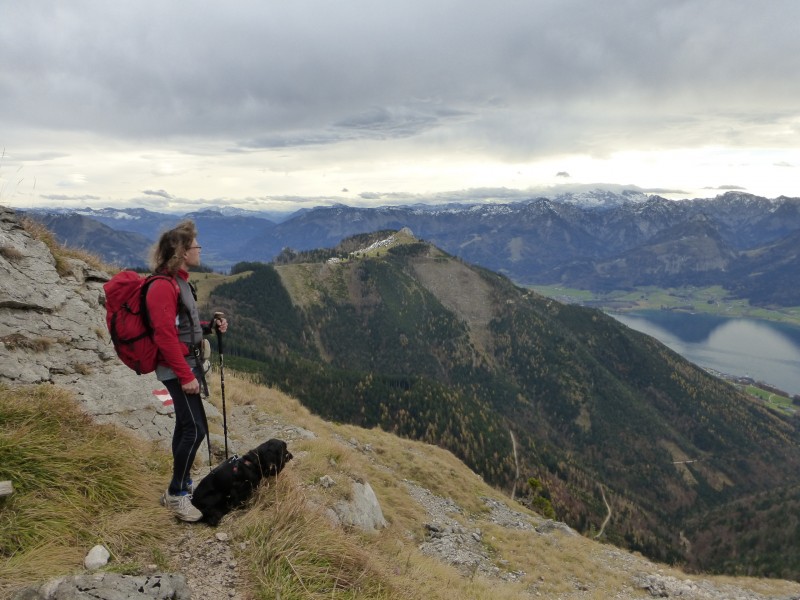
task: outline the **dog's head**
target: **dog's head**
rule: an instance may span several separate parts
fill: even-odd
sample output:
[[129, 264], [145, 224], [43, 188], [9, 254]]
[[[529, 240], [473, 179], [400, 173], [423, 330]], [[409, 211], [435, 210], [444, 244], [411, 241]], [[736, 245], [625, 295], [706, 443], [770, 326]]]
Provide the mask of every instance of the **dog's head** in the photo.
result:
[[263, 476], [278, 475], [293, 456], [288, 450], [286, 442], [278, 439], [271, 439], [255, 448], [255, 452], [258, 458], [258, 463]]

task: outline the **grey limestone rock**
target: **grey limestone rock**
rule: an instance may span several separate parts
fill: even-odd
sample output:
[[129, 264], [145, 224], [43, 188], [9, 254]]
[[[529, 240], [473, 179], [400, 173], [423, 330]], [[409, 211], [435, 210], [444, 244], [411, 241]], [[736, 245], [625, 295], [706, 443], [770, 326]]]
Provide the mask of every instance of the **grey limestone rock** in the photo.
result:
[[11, 600], [87, 600], [101, 598], [105, 600], [128, 600], [134, 598], [144, 600], [190, 600], [191, 594], [184, 577], [180, 575], [167, 574], [144, 576], [128, 576], [111, 573], [95, 573], [61, 578], [46, 583], [37, 588], [27, 588], [16, 593]]
[[339, 523], [346, 526], [353, 527], [366, 531], [372, 531], [384, 528], [388, 525], [385, 519], [377, 497], [369, 483], [353, 481], [350, 501], [341, 501], [335, 504], [332, 509]]

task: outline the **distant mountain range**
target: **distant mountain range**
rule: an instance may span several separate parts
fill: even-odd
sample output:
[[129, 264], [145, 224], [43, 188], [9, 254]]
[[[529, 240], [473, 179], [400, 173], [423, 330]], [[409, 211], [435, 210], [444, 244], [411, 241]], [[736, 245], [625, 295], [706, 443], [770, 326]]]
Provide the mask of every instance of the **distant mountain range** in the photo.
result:
[[159, 232], [186, 216], [196, 220], [204, 243], [203, 260], [212, 268], [225, 270], [238, 261], [270, 261], [285, 248], [300, 250], [334, 246], [349, 235], [409, 227], [415, 235], [469, 262], [500, 272], [523, 284], [555, 284], [599, 291], [639, 286], [722, 285], [732, 292], [759, 304], [800, 305], [800, 263], [797, 256], [797, 238], [800, 227], [800, 199], [782, 197], [771, 199], [735, 192], [708, 199], [674, 201], [635, 192], [599, 192], [575, 194], [503, 204], [462, 204], [361, 208], [339, 205], [300, 211], [279, 224], [258, 213], [228, 215], [217, 209], [177, 216], [136, 209], [86, 209], [78, 212], [86, 222], [65, 211], [33, 212], [34, 218], [41, 219], [67, 244], [79, 243], [115, 263], [129, 264], [143, 260], [138, 238], [120, 240], [114, 254], [108, 254], [107, 230], [100, 230], [90, 223], [95, 220], [115, 231], [133, 232], [153, 241]]
[[797, 421], [780, 415], [690, 363], [654, 340], [595, 310], [558, 303], [517, 286], [501, 275], [470, 265], [402, 231], [355, 236], [334, 249], [284, 254], [276, 264], [240, 264], [241, 276], [225, 279], [211, 291], [207, 309], [221, 310], [231, 316], [232, 327], [226, 335], [226, 365], [256, 373], [267, 384], [284, 390], [329, 420], [382, 429], [446, 447], [487, 480], [509, 492], [534, 477], [543, 484], [543, 497], [562, 520], [591, 536], [610, 513], [603, 538], [662, 561], [675, 561], [704, 570], [789, 577], [800, 576], [795, 530], [777, 515], [800, 504], [800, 448], [797, 441]]

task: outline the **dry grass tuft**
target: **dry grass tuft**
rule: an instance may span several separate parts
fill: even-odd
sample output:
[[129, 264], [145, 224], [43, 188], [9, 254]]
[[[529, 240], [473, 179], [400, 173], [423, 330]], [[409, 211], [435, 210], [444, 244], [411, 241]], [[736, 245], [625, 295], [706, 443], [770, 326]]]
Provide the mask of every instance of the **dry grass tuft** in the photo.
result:
[[390, 582], [386, 566], [355, 537], [332, 525], [322, 511], [311, 506], [304, 496], [300, 483], [291, 472], [284, 472], [271, 486], [262, 486], [252, 509], [246, 512], [236, 523], [237, 536], [249, 539], [248, 561], [255, 584], [255, 596], [261, 598], [279, 597], [285, 600], [324, 598], [350, 598], [393, 599], [414, 598], [410, 591]]
[[34, 352], [44, 352], [50, 349], [53, 343], [52, 339], [44, 337], [30, 338], [18, 333], [15, 333], [0, 337], [0, 343], [10, 350], [22, 349], [26, 350], [30, 350]]
[[53, 233], [42, 224], [28, 217], [22, 217], [19, 224], [35, 239], [45, 244], [50, 251], [55, 261], [55, 267], [60, 276], [64, 277], [72, 274], [72, 268], [69, 264], [68, 259], [75, 259], [83, 261], [92, 268], [109, 273], [116, 272], [118, 269], [105, 263], [96, 255], [84, 250], [68, 248], [58, 243]]
[[19, 250], [12, 246], [8, 245], [0, 246], [0, 255], [10, 261], [18, 261], [25, 257]]
[[90, 366], [84, 363], [76, 363], [72, 366], [75, 372], [81, 375], [87, 376], [91, 374], [92, 370]]
[[166, 478], [167, 462], [155, 448], [114, 427], [97, 425], [80, 408], [69, 393], [51, 386], [0, 387], [0, 480], [11, 480], [16, 492], [0, 501], [0, 597], [10, 589], [79, 570], [84, 556], [94, 544], [103, 543], [117, 561], [137, 564], [152, 561], [154, 549], [168, 537], [172, 518], [152, 502], [158, 495], [157, 482]]

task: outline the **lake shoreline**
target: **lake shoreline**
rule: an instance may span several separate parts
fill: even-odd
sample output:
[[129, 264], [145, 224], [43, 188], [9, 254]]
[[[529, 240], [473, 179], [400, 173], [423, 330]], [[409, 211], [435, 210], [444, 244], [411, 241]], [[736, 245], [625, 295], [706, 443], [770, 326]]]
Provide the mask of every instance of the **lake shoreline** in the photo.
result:
[[576, 304], [609, 312], [618, 312], [622, 313], [655, 310], [715, 315], [727, 318], [743, 318], [790, 324], [800, 327], [800, 307], [766, 307], [752, 306], [747, 299], [733, 298], [722, 287], [699, 288], [695, 287], [669, 288], [644, 287], [631, 290], [618, 290], [601, 293], [578, 289], [558, 286], [544, 286], [530, 285], [529, 288], [543, 295], [567, 304]]
[[800, 394], [800, 328], [796, 325], [749, 318], [671, 311], [645, 310], [647, 311], [606, 312], [612, 317], [629, 327], [656, 339], [691, 362], [708, 371], [721, 374], [723, 378], [738, 385], [754, 387], [776, 394], [780, 393], [790, 399]]

